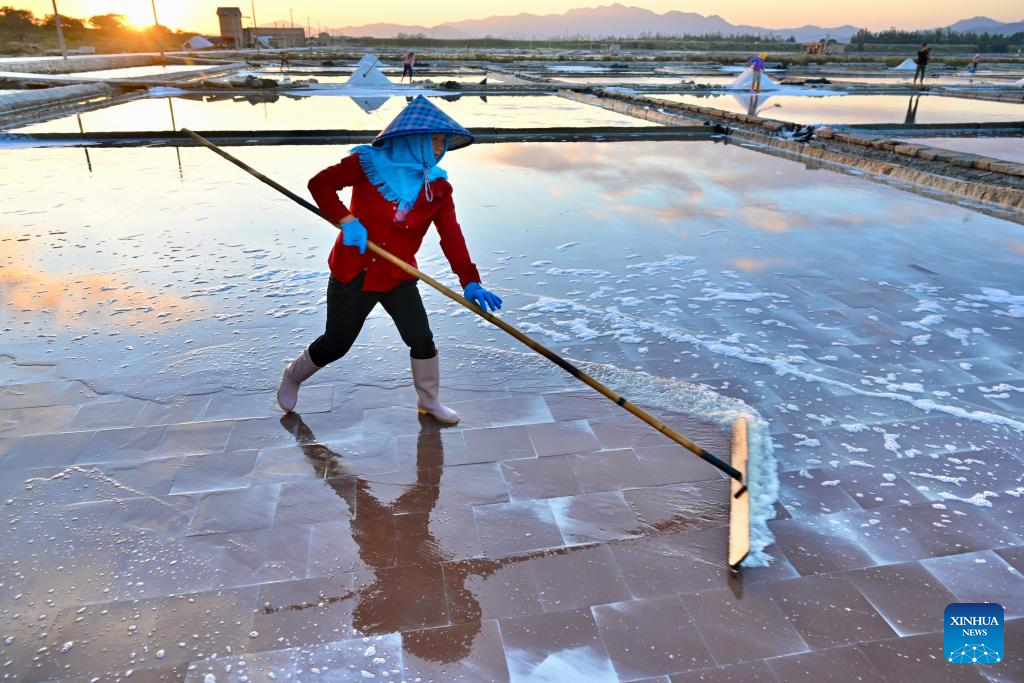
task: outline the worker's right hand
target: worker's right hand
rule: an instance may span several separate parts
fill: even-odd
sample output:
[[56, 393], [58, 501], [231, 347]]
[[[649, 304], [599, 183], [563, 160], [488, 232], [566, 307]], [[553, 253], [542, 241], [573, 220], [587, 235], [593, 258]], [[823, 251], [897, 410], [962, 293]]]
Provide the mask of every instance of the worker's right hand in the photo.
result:
[[346, 246], [358, 247], [360, 254], [365, 254], [368, 235], [366, 229], [358, 219], [355, 219], [344, 223], [340, 226], [342, 231], [342, 243]]
[[500, 309], [502, 305], [502, 299], [495, 294], [483, 288], [479, 282], [470, 282], [464, 289], [464, 297], [479, 307], [484, 311], [496, 311]]

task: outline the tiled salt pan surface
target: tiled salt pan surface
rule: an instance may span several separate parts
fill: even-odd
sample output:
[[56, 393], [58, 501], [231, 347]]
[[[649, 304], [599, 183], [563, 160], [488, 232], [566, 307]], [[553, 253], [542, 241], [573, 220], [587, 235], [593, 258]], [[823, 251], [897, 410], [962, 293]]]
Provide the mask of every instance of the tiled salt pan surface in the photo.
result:
[[1017, 163], [1024, 163], [1024, 137], [1000, 137], [996, 138], [974, 137], [964, 137], [960, 138], [948, 137], [916, 137], [905, 139], [912, 144], [922, 144], [944, 149], [996, 158]]
[[[171, 114], [173, 105], [174, 125], [199, 130], [272, 130], [345, 129], [368, 130], [383, 129], [407, 103], [404, 97], [361, 98], [357, 101], [345, 96], [316, 96], [296, 97], [273, 95], [265, 98], [261, 95], [250, 101], [232, 96], [205, 100], [201, 97], [147, 98], [80, 114], [82, 125], [86, 132], [146, 130], [173, 130]], [[465, 126], [518, 127], [603, 126], [649, 126], [655, 124], [554, 96], [493, 96], [482, 99], [476, 96], [463, 96], [454, 101], [431, 98]], [[72, 116], [20, 128], [18, 132], [79, 132], [78, 117]]]
[[758, 98], [747, 93], [708, 95], [710, 96], [663, 94], [651, 96], [665, 100], [721, 109], [737, 113], [749, 113], [752, 99], [758, 115], [768, 118], [804, 124], [933, 123], [976, 123], [1010, 121], [1024, 121], [1024, 104], [963, 99], [953, 97], [896, 95], [854, 95], [815, 97], [776, 95], [764, 91]]
[[[405, 355], [386, 317], [372, 317], [350, 358], [318, 375], [300, 399], [301, 420], [280, 420], [269, 399], [284, 360], [315, 334], [329, 231], [196, 149], [170, 150], [93, 150], [91, 175], [81, 149], [5, 151], [18, 173], [3, 175], [6, 204], [0, 236], [3, 347], [5, 388], [0, 398], [0, 500], [5, 501], [0, 572], [1, 676], [40, 680], [121, 673], [173, 680], [333, 673], [336, 680], [387, 680], [648, 680], [1020, 680], [1024, 663], [1012, 644], [1022, 641], [1021, 420], [1019, 225], [859, 179], [805, 167], [736, 147], [703, 143], [484, 145], [450, 157], [462, 221], [484, 276], [508, 301], [506, 317], [573, 359], [617, 364], [586, 366], [647, 404], [671, 400], [681, 388], [666, 378], [697, 380], [748, 402], [771, 422], [782, 472], [773, 565], [732, 580], [723, 569], [725, 480], [607, 402], [574, 390], [570, 381], [432, 294], [425, 295], [445, 367], [447, 396], [464, 415], [459, 427], [439, 430], [411, 412]], [[1007, 607], [1007, 661], [996, 666], [946, 665], [942, 660], [941, 609], [953, 601], [995, 600]], [[238, 155], [296, 189], [341, 149], [249, 147]], [[723, 436], [663, 410], [657, 412], [717, 452], [727, 449]], [[450, 280], [431, 240], [420, 265]], [[622, 159], [638, 184], [623, 185]]]

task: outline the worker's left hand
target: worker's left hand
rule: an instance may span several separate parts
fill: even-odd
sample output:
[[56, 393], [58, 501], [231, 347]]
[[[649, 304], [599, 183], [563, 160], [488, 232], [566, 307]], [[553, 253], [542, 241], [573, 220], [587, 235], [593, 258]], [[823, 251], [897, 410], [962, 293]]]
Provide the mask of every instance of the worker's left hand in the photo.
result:
[[479, 282], [471, 282], [464, 288], [464, 297], [485, 311], [496, 311], [500, 309], [502, 305], [502, 299], [495, 294], [483, 288]]

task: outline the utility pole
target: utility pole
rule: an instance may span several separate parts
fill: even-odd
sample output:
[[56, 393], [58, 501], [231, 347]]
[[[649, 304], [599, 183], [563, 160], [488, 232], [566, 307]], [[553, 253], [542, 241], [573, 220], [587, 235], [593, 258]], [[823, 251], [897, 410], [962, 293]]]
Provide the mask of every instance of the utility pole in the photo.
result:
[[56, 0], [52, 0], [54, 15], [54, 19], [60, 48], [62, 54], [63, 60], [67, 61], [67, 53], [65, 40], [63, 34], [61, 17], [57, 8]]
[[307, 37], [311, 37], [312, 34], [310, 24], [310, 18], [308, 14], [307, 15], [307, 25], [306, 29]]
[[160, 54], [161, 60], [164, 60], [164, 52], [161, 40], [159, 34], [159, 24], [157, 16], [157, 12], [155, 2], [157, 0], [151, 0], [151, 4], [154, 21], [154, 37], [157, 42]]
[[294, 17], [293, 8], [289, 8], [290, 16], [290, 28], [294, 28]]
[[253, 25], [253, 38], [256, 45], [257, 54], [260, 52], [260, 43], [257, 19], [256, 18], [256, 14], [254, 0], [251, 0], [251, 5]]

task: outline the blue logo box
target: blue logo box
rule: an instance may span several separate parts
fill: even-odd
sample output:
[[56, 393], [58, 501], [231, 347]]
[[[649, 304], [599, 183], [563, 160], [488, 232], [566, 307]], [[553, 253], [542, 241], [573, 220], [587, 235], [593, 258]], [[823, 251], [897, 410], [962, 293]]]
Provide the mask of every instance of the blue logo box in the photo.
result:
[[944, 658], [950, 663], [998, 663], [1004, 659], [1004, 608], [996, 603], [952, 603], [944, 609]]

